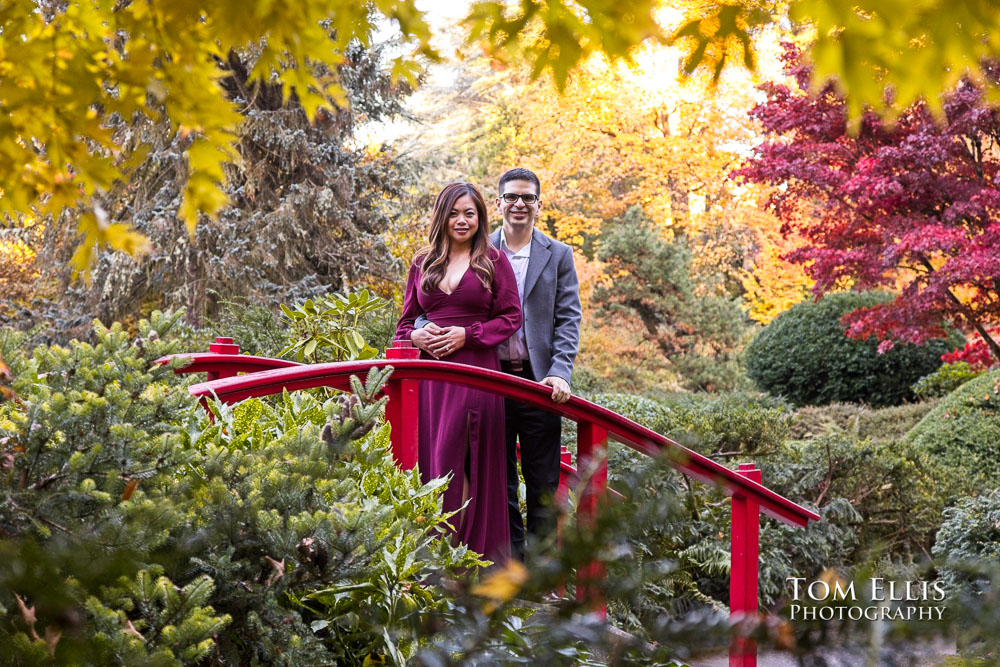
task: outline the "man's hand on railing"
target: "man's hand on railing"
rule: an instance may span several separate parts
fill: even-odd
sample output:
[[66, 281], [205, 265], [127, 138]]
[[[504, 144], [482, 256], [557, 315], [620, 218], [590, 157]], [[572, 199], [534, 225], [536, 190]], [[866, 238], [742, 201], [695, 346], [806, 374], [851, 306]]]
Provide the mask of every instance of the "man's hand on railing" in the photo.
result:
[[565, 403], [571, 397], [571, 393], [569, 385], [563, 378], [556, 376], [548, 376], [539, 382], [552, 388], [552, 400], [557, 403]]

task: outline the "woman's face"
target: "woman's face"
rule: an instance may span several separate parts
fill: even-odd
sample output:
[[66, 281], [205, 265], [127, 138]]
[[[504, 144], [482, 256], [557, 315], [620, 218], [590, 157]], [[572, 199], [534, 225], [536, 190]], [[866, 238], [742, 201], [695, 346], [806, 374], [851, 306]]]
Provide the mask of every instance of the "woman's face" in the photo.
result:
[[478, 213], [472, 197], [468, 195], [464, 195], [456, 201], [449, 214], [448, 223], [448, 234], [452, 245], [466, 246], [471, 244], [479, 226]]

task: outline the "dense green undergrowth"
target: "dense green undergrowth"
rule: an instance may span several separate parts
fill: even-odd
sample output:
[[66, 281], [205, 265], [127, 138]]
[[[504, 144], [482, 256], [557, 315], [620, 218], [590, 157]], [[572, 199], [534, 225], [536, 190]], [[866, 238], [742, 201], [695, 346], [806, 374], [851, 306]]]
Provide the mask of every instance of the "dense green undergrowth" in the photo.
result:
[[[4, 331], [0, 344], [11, 367], [17, 398], [0, 405], [0, 654], [17, 656], [18, 664], [363, 664], [368, 663], [490, 664], [531, 659], [547, 664], [578, 664], [593, 660], [596, 651], [615, 652], [620, 660], [663, 665], [693, 650], [688, 627], [698, 626], [709, 646], [725, 646], [727, 628], [718, 607], [671, 607], [676, 613], [650, 615], [642, 638], [612, 641], [602, 620], [585, 614], [591, 600], [574, 601], [572, 571], [598, 558], [626, 576], [597, 584], [614, 601], [640, 597], [649, 585], [690, 576], [661, 553], [636, 554], [630, 531], [655, 526], [673, 504], [671, 496], [640, 498], [611, 506], [583, 531], [567, 523], [562, 550], [545, 549], [534, 555], [532, 569], [502, 568], [482, 574], [480, 556], [450, 542], [439, 500], [447, 479], [422, 485], [416, 472], [397, 469], [388, 450], [388, 427], [381, 424], [379, 390], [386, 376], [374, 372], [348, 396], [313, 390], [227, 405], [211, 402], [212, 420], [187, 393], [188, 380], [153, 362], [192, 343], [192, 331], [173, 337], [180, 316], [155, 314], [134, 333], [95, 324], [94, 342], [38, 347], [30, 354], [23, 352], [23, 336]], [[569, 596], [558, 606], [532, 610], [518, 600], [538, 598], [566, 583]], [[627, 485], [644, 488], [663, 476], [661, 467], [623, 473]]]
[[41, 661], [99, 664], [192, 664], [205, 659], [227, 664], [262, 661], [274, 664], [359, 664], [371, 655], [407, 659], [418, 651], [413, 616], [442, 603], [441, 576], [457, 576], [481, 564], [477, 555], [440, 537], [437, 527], [449, 518], [440, 511], [439, 493], [445, 479], [424, 487], [414, 471], [400, 471], [387, 454], [388, 427], [374, 430], [381, 402], [373, 400], [383, 378], [372, 376], [352, 400], [301, 392], [271, 401], [247, 400], [232, 408], [215, 403], [213, 423], [168, 368], [152, 363], [163, 354], [177, 351], [176, 342], [164, 342], [177, 318], [157, 315], [142, 324], [135, 341], [118, 327], [96, 329], [97, 343], [37, 348], [31, 356], [8, 354], [20, 399], [0, 406], [0, 442], [4, 458], [0, 497], [3, 565], [0, 569], [0, 653]]
[[[610, 481], [628, 500], [606, 504], [596, 522], [579, 531], [568, 514], [561, 548], [541, 544], [528, 569], [498, 568], [482, 573], [480, 557], [443, 539], [439, 494], [447, 479], [422, 486], [417, 475], [394, 467], [380, 415], [378, 373], [355, 385], [353, 397], [314, 390], [227, 406], [213, 403], [214, 421], [186, 394], [187, 379], [151, 362], [166, 353], [204, 348], [213, 333], [185, 328], [178, 317], [156, 314], [132, 333], [97, 325], [91, 343], [38, 347], [28, 355], [23, 335], [0, 331], [0, 354], [10, 367], [16, 398], [0, 406], [0, 653], [19, 656], [19, 664], [354, 664], [375, 663], [492, 664], [530, 660], [546, 664], [664, 664], [726, 643], [730, 511], [727, 497], [621, 445], [610, 448]], [[761, 525], [760, 590], [763, 605], [778, 610], [787, 599], [787, 577], [817, 577], [834, 570], [850, 577], [874, 571], [890, 576], [939, 568], [956, 595], [992, 595], [992, 573], [966, 574], [969, 560], [992, 558], [995, 472], [989, 463], [996, 385], [994, 372], [937, 401], [877, 409], [852, 403], [794, 409], [785, 401], [757, 393], [671, 394], [658, 399], [605, 393], [594, 400], [724, 464], [755, 461], [768, 487], [818, 512], [822, 520], [802, 530], [764, 519]], [[573, 571], [596, 558], [606, 563], [609, 577], [600, 585], [613, 622], [635, 639], [610, 641], [605, 623], [584, 613], [590, 603], [573, 601]], [[227, 331], [245, 327], [254, 352], [273, 355], [298, 335], [258, 309], [248, 309], [221, 326]], [[566, 584], [568, 598], [556, 606], [535, 607], [522, 603]], [[376, 317], [365, 334], [376, 347], [383, 328]], [[810, 649], [809, 629], [801, 630], [799, 651]], [[574, 427], [567, 423], [565, 438], [572, 445]]]
[[[996, 488], [1000, 483], [992, 469], [977, 459], [961, 460], [963, 448], [976, 446], [984, 453], [1000, 439], [990, 435], [996, 424], [991, 409], [996, 380], [981, 379], [944, 399], [876, 409], [860, 404], [840, 404], [792, 409], [782, 401], [758, 394], [680, 395], [660, 401], [633, 395], [596, 395], [594, 400], [685, 445], [728, 464], [752, 460], [761, 468], [765, 484], [779, 493], [819, 512], [822, 520], [802, 530], [763, 520], [761, 529], [760, 590], [763, 604], [779, 604], [788, 593], [786, 577], [815, 577], [832, 570], [844, 573], [876, 572], [883, 576], [900, 576], [917, 571], [932, 577], [934, 565], [943, 566], [944, 560], [931, 554], [944, 533], [961, 533], [951, 506], [962, 488]], [[621, 614], [620, 623], [636, 625], [666, 610], [725, 604], [729, 533], [716, 529], [728, 523], [728, 505], [723, 496], [672, 473], [665, 473], [656, 492], [680, 498], [675, 514], [637, 538], [636, 548], [652, 557], [667, 555], [681, 564], [673, 574], [672, 588], [651, 589], [645, 598], [631, 603]], [[647, 465], [647, 458], [617, 446], [612, 449], [611, 470], [627, 470]], [[967, 432], [954, 430], [942, 413], [969, 423]], [[979, 553], [985, 558], [992, 552], [984, 546]], [[973, 545], [982, 543], [982, 537], [971, 537]]]

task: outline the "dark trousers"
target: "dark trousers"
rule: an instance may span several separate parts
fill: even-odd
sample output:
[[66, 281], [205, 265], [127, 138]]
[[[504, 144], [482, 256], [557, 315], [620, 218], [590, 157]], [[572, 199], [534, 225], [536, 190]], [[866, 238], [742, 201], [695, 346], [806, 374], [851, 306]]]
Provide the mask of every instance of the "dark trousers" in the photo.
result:
[[[517, 442], [520, 441], [521, 468], [526, 487], [527, 534], [535, 538], [544, 538], [555, 532], [555, 514], [552, 503], [560, 478], [561, 416], [505, 398], [507, 478], [507, 488], [512, 554], [523, 560], [526, 542], [525, 523], [521, 515], [518, 497]], [[524, 369], [519, 371], [506, 371], [513, 375], [534, 380], [530, 367], [526, 363]]]

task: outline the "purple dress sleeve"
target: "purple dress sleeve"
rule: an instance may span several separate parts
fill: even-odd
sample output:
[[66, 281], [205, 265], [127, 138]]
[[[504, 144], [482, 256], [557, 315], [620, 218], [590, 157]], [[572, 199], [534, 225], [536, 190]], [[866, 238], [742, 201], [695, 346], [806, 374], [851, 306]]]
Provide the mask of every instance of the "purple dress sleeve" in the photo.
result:
[[404, 300], [402, 313], [397, 325], [395, 336], [396, 340], [403, 339], [409, 342], [416, 318], [424, 312], [418, 301], [418, 291], [420, 287], [420, 272], [416, 260], [411, 264], [404, 294]]
[[494, 299], [489, 319], [484, 322], [476, 322], [466, 328], [465, 348], [485, 348], [496, 347], [506, 340], [520, 328], [522, 320], [520, 300], [515, 276], [512, 268], [505, 254], [496, 250], [497, 255], [494, 259], [494, 275], [492, 290]]

